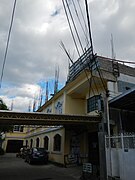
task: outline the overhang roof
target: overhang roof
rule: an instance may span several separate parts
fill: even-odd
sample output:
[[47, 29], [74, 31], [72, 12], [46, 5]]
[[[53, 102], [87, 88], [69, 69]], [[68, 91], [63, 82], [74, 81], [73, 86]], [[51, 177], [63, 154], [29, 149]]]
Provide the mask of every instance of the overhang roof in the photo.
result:
[[64, 125], [69, 124], [67, 125], [72, 125], [79, 124], [77, 125], [85, 124], [98, 123], [101, 121], [101, 117], [99, 116], [81, 115], [56, 114], [48, 114], [41, 112], [20, 112], [4, 111], [0, 111], [0, 125], [4, 124], [5, 125], [52, 125], [50, 126], [59, 125]]
[[126, 110], [130, 111], [134, 111], [135, 113], [135, 88], [131, 88], [133, 89], [127, 91], [127, 92], [124, 93], [109, 101], [109, 106], [113, 108]]

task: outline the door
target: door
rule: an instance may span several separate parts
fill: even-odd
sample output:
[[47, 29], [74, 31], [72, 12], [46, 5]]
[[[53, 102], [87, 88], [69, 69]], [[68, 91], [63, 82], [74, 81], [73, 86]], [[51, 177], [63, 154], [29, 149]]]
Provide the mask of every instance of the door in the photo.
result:
[[15, 153], [19, 152], [21, 147], [23, 147], [23, 140], [8, 140], [7, 145], [6, 152], [9, 153]]

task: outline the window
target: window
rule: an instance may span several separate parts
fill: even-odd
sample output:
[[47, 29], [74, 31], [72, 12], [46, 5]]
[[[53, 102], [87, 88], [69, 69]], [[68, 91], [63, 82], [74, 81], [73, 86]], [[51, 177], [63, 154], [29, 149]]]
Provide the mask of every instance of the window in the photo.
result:
[[19, 131], [19, 127], [21, 127], [19, 125], [15, 125], [13, 131]]
[[39, 143], [40, 141], [38, 137], [36, 140], [36, 147], [39, 147]]
[[20, 126], [20, 132], [23, 132], [24, 127], [22, 126]]
[[57, 151], [61, 151], [61, 136], [58, 134], [57, 133], [54, 137], [54, 149], [52, 150]]
[[33, 144], [33, 139], [31, 139], [30, 142], [30, 148], [32, 148]]
[[26, 140], [26, 147], [28, 147], [28, 140]]
[[44, 147], [47, 151], [48, 149], [48, 147], [49, 139], [46, 135], [44, 138]]
[[98, 100], [102, 99], [100, 97], [102, 96], [99, 95], [97, 95], [92, 97], [88, 99], [87, 100], [87, 113], [91, 112], [95, 110], [98, 110]]
[[18, 125], [14, 125], [14, 127], [13, 131], [16, 132], [23, 132], [23, 126]]

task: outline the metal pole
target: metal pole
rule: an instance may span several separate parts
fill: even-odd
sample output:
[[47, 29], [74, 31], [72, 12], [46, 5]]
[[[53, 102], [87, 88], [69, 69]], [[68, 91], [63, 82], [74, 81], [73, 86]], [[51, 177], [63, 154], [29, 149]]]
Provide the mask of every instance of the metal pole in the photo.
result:
[[[106, 103], [106, 112], [107, 126], [108, 135], [109, 145], [109, 160], [110, 164], [109, 162], [110, 168], [110, 175], [112, 178], [112, 164], [111, 160], [112, 162], [111, 153], [111, 141], [110, 134], [111, 136], [110, 129], [110, 124], [109, 111], [108, 98], [107, 94], [105, 99]], [[108, 177], [107, 176], [107, 178], [108, 178]]]

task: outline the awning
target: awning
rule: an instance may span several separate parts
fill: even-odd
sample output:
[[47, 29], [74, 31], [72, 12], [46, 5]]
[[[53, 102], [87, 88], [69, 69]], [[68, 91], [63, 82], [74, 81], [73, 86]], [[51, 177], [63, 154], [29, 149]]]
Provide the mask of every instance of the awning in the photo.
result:
[[134, 111], [135, 113], [135, 88], [134, 88], [130, 90], [128, 90], [128, 91], [124, 93], [109, 101], [109, 107], [115, 108], [117, 109], [121, 109], [130, 111]]
[[29, 113], [24, 112], [20, 112], [4, 111], [0, 111], [0, 126], [1, 124], [8, 125], [52, 125], [50, 126], [57, 125], [75, 124], [77, 125], [94, 123], [98, 123], [101, 121], [101, 117], [99, 116], [82, 115], [78, 115], [58, 114], [48, 114], [41, 112], [27, 112]]

